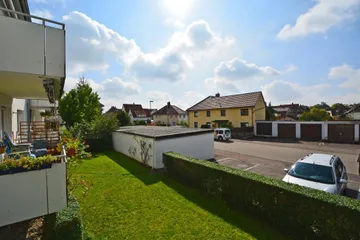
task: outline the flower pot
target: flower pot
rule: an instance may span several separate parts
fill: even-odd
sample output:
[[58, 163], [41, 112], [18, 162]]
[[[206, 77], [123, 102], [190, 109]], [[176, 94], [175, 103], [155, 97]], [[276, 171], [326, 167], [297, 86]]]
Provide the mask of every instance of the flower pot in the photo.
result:
[[6, 175], [11, 173], [10, 170], [1, 170], [0, 173], [0, 177], [2, 175]]
[[52, 167], [52, 163], [45, 163], [47, 164], [43, 164], [40, 169], [47, 169]]
[[6, 146], [2, 147], [0, 147], [0, 154], [3, 154], [6, 150]]
[[71, 157], [75, 156], [76, 152], [76, 149], [75, 148], [71, 148], [66, 150], [67, 154], [67, 156]]
[[22, 172], [27, 172], [25, 171], [27, 170], [22, 167], [18, 167], [16, 168], [12, 168], [9, 170], [11, 174], [21, 173]]

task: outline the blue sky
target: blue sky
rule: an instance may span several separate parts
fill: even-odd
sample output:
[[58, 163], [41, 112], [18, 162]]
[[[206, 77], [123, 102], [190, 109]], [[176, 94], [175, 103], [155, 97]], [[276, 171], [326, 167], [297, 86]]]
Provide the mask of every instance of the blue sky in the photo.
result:
[[323, 101], [330, 103], [340, 102], [349, 103], [360, 102], [360, 0], [277, 0], [271, 1], [255, 0], [251, 1], [239, 0], [180, 0], [85, 1], [79, 0], [29, 0], [31, 13], [65, 23], [67, 32], [67, 78], [65, 88], [68, 90], [75, 86], [77, 79], [81, 76], [86, 76], [93, 88], [98, 92], [107, 108], [111, 106], [121, 107], [122, 104], [135, 102], [148, 106], [149, 100], [154, 100], [153, 107], [161, 107], [168, 101], [185, 109], [207, 96], [218, 92], [222, 95], [241, 93], [251, 91], [262, 91], [266, 101], [276, 105], [294, 102], [311, 105]]

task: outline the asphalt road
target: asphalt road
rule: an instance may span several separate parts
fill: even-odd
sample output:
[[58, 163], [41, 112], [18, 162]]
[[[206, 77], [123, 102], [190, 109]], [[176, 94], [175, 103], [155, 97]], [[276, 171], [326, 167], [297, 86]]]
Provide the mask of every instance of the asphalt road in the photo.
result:
[[288, 168], [299, 159], [309, 153], [314, 152], [336, 155], [340, 157], [346, 166], [349, 178], [347, 195], [354, 198], [358, 198], [360, 196], [359, 192], [360, 184], [360, 176], [358, 176], [358, 166], [357, 159], [360, 152], [360, 145], [342, 144], [331, 144], [329, 143], [321, 144], [313, 142], [292, 142], [286, 143], [280, 142], [237, 140], [233, 140], [229, 142], [215, 142], [215, 158], [218, 163], [232, 167], [254, 172], [260, 174], [273, 177], [281, 180], [285, 175], [284, 168]]

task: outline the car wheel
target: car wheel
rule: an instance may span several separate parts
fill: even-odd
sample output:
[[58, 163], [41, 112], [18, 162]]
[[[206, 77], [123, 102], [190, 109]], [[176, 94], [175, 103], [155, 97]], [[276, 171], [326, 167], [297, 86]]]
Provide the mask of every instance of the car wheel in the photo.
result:
[[218, 138], [219, 141], [223, 141], [223, 139], [221, 136], [219, 137]]

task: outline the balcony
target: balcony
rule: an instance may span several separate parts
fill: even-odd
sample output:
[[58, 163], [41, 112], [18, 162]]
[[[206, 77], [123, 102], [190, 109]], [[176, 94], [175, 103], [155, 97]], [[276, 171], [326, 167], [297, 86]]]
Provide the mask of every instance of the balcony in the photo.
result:
[[6, 16], [0, 15], [0, 27], [1, 31], [0, 40], [0, 50], [1, 54], [0, 61], [0, 93], [14, 98], [37, 99], [48, 99], [48, 95], [45, 91], [43, 84], [43, 80], [48, 80], [54, 83], [54, 98], [59, 99], [64, 84], [66, 72], [65, 67], [65, 30], [64, 24], [35, 16], [0, 8], [2, 12], [9, 12], [29, 17], [37, 22], [26, 21]]

